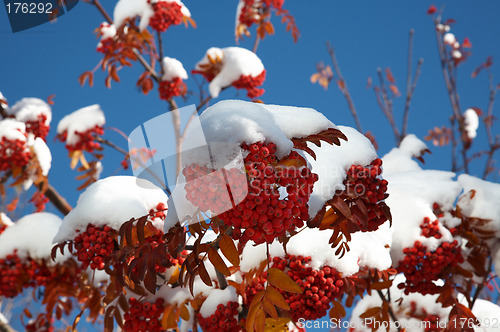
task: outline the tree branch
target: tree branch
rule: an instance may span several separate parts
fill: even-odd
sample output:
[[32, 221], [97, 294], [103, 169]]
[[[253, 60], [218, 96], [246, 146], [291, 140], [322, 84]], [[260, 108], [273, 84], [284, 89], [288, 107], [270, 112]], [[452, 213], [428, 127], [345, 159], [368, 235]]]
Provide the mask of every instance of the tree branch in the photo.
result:
[[341, 82], [342, 87], [340, 89], [346, 100], [348, 104], [348, 106], [355, 121], [356, 127], [359, 132], [363, 133], [362, 127], [355, 107], [347, 85], [347, 83], [343, 77], [335, 55], [334, 50], [329, 41], [326, 42], [327, 49], [334, 67], [335, 72], [338, 78], [338, 81]]
[[64, 215], [67, 215], [72, 209], [72, 208], [63, 196], [61, 196], [53, 186], [49, 184], [47, 179], [47, 181], [45, 185], [44, 182], [40, 183], [38, 186], [39, 191], [41, 192], [45, 189], [44, 195], [48, 198], [51, 203]]

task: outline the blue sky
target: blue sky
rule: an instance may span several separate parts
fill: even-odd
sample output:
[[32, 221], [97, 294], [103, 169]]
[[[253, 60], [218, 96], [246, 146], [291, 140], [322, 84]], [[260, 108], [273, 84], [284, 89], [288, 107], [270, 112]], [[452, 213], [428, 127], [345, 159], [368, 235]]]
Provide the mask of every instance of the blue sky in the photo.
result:
[[[484, 73], [472, 80], [470, 73], [491, 54], [494, 60], [500, 59], [500, 2], [492, 0], [477, 2], [460, 0], [448, 1], [295, 1], [287, 0], [284, 5], [294, 16], [302, 34], [297, 44], [275, 18], [276, 34], [261, 42], [258, 53], [267, 69], [266, 92], [261, 98], [267, 103], [312, 107], [322, 112], [336, 124], [354, 125], [345, 101], [334, 84], [326, 91], [308, 81], [319, 60], [329, 63], [324, 41], [330, 40], [336, 51], [337, 57], [365, 129], [373, 132], [380, 146], [379, 154], [383, 155], [394, 146], [391, 130], [377, 105], [374, 91], [366, 88], [368, 76], [375, 77], [377, 68], [391, 68], [400, 90], [405, 91], [408, 31], [415, 28], [414, 67], [418, 58], [425, 58], [422, 72], [411, 107], [409, 131], [422, 138], [431, 127], [447, 125], [451, 110], [440, 70], [432, 21], [426, 12], [430, 4], [445, 5], [444, 17], [457, 20], [452, 30], [460, 41], [469, 36], [473, 46], [472, 55], [467, 62], [459, 67], [459, 92], [463, 108], [473, 106], [486, 109], [488, 98], [488, 82]], [[52, 130], [47, 140], [54, 159], [49, 181], [74, 205], [77, 199], [75, 172], [69, 169], [69, 161], [64, 145], [53, 140], [58, 120], [76, 109], [96, 103], [100, 104], [107, 117], [107, 125], [129, 133], [138, 125], [166, 111], [168, 105], [159, 99], [155, 89], [146, 97], [137, 90], [135, 83], [142, 70], [139, 64], [120, 72], [121, 81], [109, 90], [104, 86], [104, 75], [97, 71], [94, 87], [80, 87], [78, 77], [82, 72], [93, 69], [101, 57], [95, 50], [97, 40], [93, 31], [104, 20], [94, 7], [82, 2], [76, 8], [59, 18], [56, 23], [43, 25], [29, 30], [13, 34], [8, 23], [6, 12], [0, 7], [0, 90], [12, 104], [23, 97], [38, 97], [44, 99], [52, 94], [56, 95], [54, 100]], [[180, 59], [189, 72], [210, 46], [235, 46], [234, 29], [236, 0], [205, 1], [185, 0], [198, 28], [171, 27], [164, 35], [165, 55]], [[450, 153], [448, 148], [431, 147], [433, 154], [426, 158], [426, 167], [446, 170], [450, 169]], [[106, 148], [103, 177], [114, 174], [120, 166], [121, 155]], [[246, 99], [246, 95], [227, 88], [218, 99], [239, 98]], [[107, 131], [105, 137], [126, 148], [127, 142], [114, 131]], [[480, 127], [477, 140], [473, 144], [474, 151], [486, 143], [484, 127]], [[400, 124], [404, 101], [403, 96], [395, 102], [396, 119]], [[482, 174], [483, 162], [472, 164], [472, 175]], [[494, 65], [491, 72], [496, 76], [495, 82], [500, 82], [500, 66]], [[104, 6], [111, 14], [115, 1], [103, 0]], [[251, 48], [253, 41], [252, 37], [238, 44], [243, 47]], [[181, 106], [198, 102], [196, 97], [185, 103], [178, 101]], [[196, 89], [191, 77], [188, 87]], [[499, 132], [498, 124], [494, 129], [494, 134]], [[490, 179], [499, 182], [497, 176]]]

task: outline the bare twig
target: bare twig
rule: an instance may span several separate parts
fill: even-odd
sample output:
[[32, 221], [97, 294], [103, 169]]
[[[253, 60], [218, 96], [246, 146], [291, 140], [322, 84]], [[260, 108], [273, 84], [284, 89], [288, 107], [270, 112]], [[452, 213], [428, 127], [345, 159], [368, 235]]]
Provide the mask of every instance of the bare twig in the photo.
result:
[[[391, 318], [394, 322], [398, 322], [398, 320], [393, 310], [392, 309], [391, 303], [386, 299], [381, 290], [377, 290], [377, 292], [382, 301], [387, 303], [388, 305], [388, 312]], [[400, 331], [401, 331], [400, 324], [397, 325], [397, 330]]]
[[489, 148], [488, 155], [483, 174], [482, 178], [486, 179], [492, 168], [491, 163], [492, 165], [494, 155], [497, 149], [500, 149], [500, 142], [497, 136], [495, 140], [492, 133], [493, 115], [493, 108], [496, 94], [498, 89], [493, 82], [493, 76], [490, 72], [488, 77], [489, 83], [489, 88], [490, 92], [489, 97], [488, 107], [485, 124], [488, 140]]
[[377, 68], [377, 74], [379, 79], [380, 85], [380, 93], [382, 97], [382, 103], [378, 97], [379, 105], [387, 118], [393, 131], [394, 136], [397, 144], [399, 145], [401, 138], [399, 131], [396, 125], [394, 120], [392, 100], [388, 96], [387, 89], [383, 77], [381, 68]]
[[327, 49], [334, 67], [335, 72], [338, 78], [339, 83], [340, 81], [339, 87], [347, 102], [352, 115], [355, 121], [356, 127], [359, 132], [363, 133], [362, 126], [355, 107], [347, 85], [347, 83], [343, 77], [335, 55], [334, 50], [329, 41], [326, 42]]
[[159, 55], [159, 59], [161, 71], [161, 76], [163, 77], [165, 70], [163, 61], [164, 55], [163, 44], [161, 34], [160, 32], [157, 32], [157, 36]]
[[72, 209], [72, 208], [63, 196], [60, 195], [55, 188], [47, 182], [45, 186], [42, 181], [42, 183], [38, 185], [38, 188], [41, 192], [44, 188], [45, 190], [44, 195], [48, 198], [51, 203], [64, 215], [67, 215]]

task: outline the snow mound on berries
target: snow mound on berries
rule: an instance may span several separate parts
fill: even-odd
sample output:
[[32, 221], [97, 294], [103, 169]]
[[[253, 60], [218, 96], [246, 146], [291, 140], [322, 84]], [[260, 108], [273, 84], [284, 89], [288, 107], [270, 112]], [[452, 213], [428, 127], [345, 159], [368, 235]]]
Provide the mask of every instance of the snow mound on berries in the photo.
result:
[[229, 302], [238, 302], [238, 295], [233, 287], [228, 287], [223, 290], [219, 289], [214, 289], [209, 295], [203, 303], [200, 309], [200, 313], [202, 317], [206, 318], [210, 317], [214, 313], [215, 313], [219, 304], [225, 305]]
[[34, 141], [32, 146], [38, 160], [40, 167], [42, 171], [42, 175], [47, 176], [51, 167], [52, 157], [51, 152], [47, 145], [43, 139], [39, 137], [37, 137]]
[[474, 109], [470, 108], [464, 112], [464, 124], [465, 130], [469, 139], [474, 139], [477, 135], [476, 130], [478, 129], [479, 125], [479, 120], [478, 115]]
[[188, 78], [188, 75], [181, 62], [178, 60], [174, 58], [168, 57], [164, 57], [163, 60], [164, 74], [162, 78], [162, 79], [166, 81], [170, 81], [178, 77], [179, 78], [184, 79], [184, 80]]
[[13, 119], [8, 118], [0, 121], [0, 140], [4, 138], [11, 141], [18, 140], [25, 142], [26, 140], [25, 129], [26, 127], [24, 123]]
[[82, 133], [95, 127], [96, 126], [104, 126], [105, 122], [105, 116], [99, 105], [95, 104], [77, 110], [67, 115], [60, 120], [57, 127], [57, 133], [60, 134], [67, 132], [66, 144], [71, 145], [76, 145], [80, 139], [77, 133]]
[[[129, 176], [113, 176], [98, 181], [87, 188], [79, 197], [76, 207], [64, 218], [64, 222], [58, 232], [54, 239], [54, 243], [59, 243], [66, 240], [74, 239], [78, 233], [84, 231], [89, 223], [97, 227], [104, 226], [108, 226], [115, 230], [119, 230], [121, 225], [132, 218], [137, 218], [148, 214], [151, 209], [155, 209], [159, 203], [165, 203], [167, 200], [167, 196], [162, 190], [146, 180]], [[161, 229], [163, 227], [163, 223], [156, 220], [154, 225]]]
[[383, 157], [383, 171], [384, 175], [405, 171], [421, 170], [421, 169], [417, 162], [411, 158], [421, 156], [423, 151], [427, 149], [427, 145], [413, 134], [409, 134], [402, 141], [399, 148], [394, 148]]
[[[464, 216], [491, 220], [482, 227], [482, 229], [496, 232], [498, 238], [500, 235], [500, 205], [498, 204], [500, 201], [500, 184], [490, 182], [465, 174], [463, 174], [458, 177], [458, 181], [463, 187], [464, 192], [460, 198], [458, 203]], [[475, 194], [471, 197], [471, 190], [475, 190]]]
[[255, 77], [260, 75], [265, 69], [263, 64], [259, 57], [252, 51], [238, 47], [233, 47], [221, 48], [213, 47], [208, 49], [205, 55], [195, 66], [195, 70], [203, 70], [203, 67], [212, 63], [209, 58], [214, 59], [218, 58], [222, 60], [222, 67], [220, 71], [209, 84], [209, 91], [212, 97], [214, 98], [218, 97], [222, 89], [229, 86], [236, 81], [242, 76], [250, 76]]
[[[313, 109], [288, 106], [266, 105], [237, 100], [224, 100], [206, 109], [200, 116], [200, 121], [203, 133], [207, 142], [216, 142], [233, 143], [237, 146], [244, 142], [250, 144], [258, 142], [275, 143], [277, 147], [276, 158], [281, 158], [289, 154], [293, 147], [293, 143], [290, 139], [294, 137], [302, 137], [317, 133], [328, 128], [335, 128], [337, 127], [322, 114]], [[208, 160], [201, 160], [201, 165], [211, 165], [212, 161]], [[201, 129], [193, 127], [192, 133]], [[218, 157], [217, 153], [212, 152], [213, 157]], [[217, 151], [225, 155], [223, 151]], [[228, 161], [233, 159], [224, 159]]]
[[377, 157], [376, 151], [368, 138], [353, 128], [344, 126], [338, 126], [338, 128], [348, 139], [348, 141], [341, 140], [341, 146], [332, 145], [322, 142], [321, 147], [318, 147], [314, 144], [308, 142], [308, 147], [312, 149], [316, 155], [316, 160], [306, 153], [306, 158], [312, 167], [312, 171], [319, 175], [319, 180], [315, 184], [309, 202], [309, 214], [312, 218], [317, 214], [328, 200], [332, 199], [336, 191], [345, 189], [343, 182], [345, 180], [347, 171], [351, 165], [359, 165], [363, 166], [368, 165]]
[[[398, 289], [397, 285], [406, 281], [404, 275], [400, 274], [396, 276], [390, 289], [391, 295], [391, 303], [395, 311], [398, 312], [398, 320], [401, 324], [401, 328], [405, 328], [409, 331], [416, 332], [425, 332], [425, 326], [421, 321], [405, 315], [411, 311], [411, 302], [417, 303], [417, 312], [421, 313], [424, 308], [428, 314], [440, 316], [443, 325], [450, 310], [442, 307], [440, 303], [436, 303], [439, 294], [431, 295], [423, 295], [419, 293], [412, 293], [405, 295], [403, 291]], [[382, 302], [378, 294], [374, 292], [370, 295], [366, 295], [357, 303], [352, 312], [349, 326], [355, 326], [355, 332], [366, 332], [373, 331], [367, 325], [368, 322], [359, 317], [368, 309], [374, 307], [380, 307]], [[390, 332], [394, 332], [398, 331], [395, 324], [391, 324]], [[376, 330], [378, 332], [386, 331], [381, 323], [382, 327]], [[403, 302], [397, 302], [401, 297]]]
[[40, 212], [24, 216], [12, 225], [6, 228], [4, 232], [0, 235], [0, 258], [3, 258], [12, 253], [17, 249], [17, 253], [20, 258], [30, 257], [34, 259], [46, 259], [50, 257], [53, 245], [52, 240], [62, 223], [62, 219], [53, 214], [45, 212]]
[[26, 122], [31, 121], [37, 121], [40, 115], [46, 115], [45, 125], [49, 125], [52, 117], [51, 107], [44, 101], [38, 98], [23, 98], [17, 102], [11, 107], [6, 110], [7, 114], [15, 116], [18, 121]]
[[388, 182], [388, 191], [389, 197], [385, 200], [391, 211], [392, 217], [392, 229], [394, 233], [391, 253], [394, 261], [399, 262], [404, 257], [403, 248], [412, 247], [415, 241], [419, 241], [431, 251], [435, 250], [442, 242], [452, 242], [452, 234], [444, 227], [440, 227], [442, 238], [437, 240], [435, 237], [427, 238], [421, 235], [420, 225], [427, 216], [432, 222], [438, 218], [433, 212], [433, 203], [437, 203], [445, 211], [452, 209], [455, 201], [461, 191], [461, 186], [458, 182], [454, 181], [455, 173], [435, 170], [422, 170], [415, 161], [411, 159], [416, 151], [424, 147], [412, 138], [412, 144], [403, 145], [403, 148], [395, 148], [383, 157], [383, 171], [382, 175]]
[[100, 27], [101, 39], [102, 40], [110, 38], [114, 38], [116, 34], [116, 27], [114, 24], [110, 24], [107, 22], [103, 22]]
[[[310, 266], [314, 269], [319, 269], [324, 266], [329, 266], [334, 268], [345, 276], [353, 275], [359, 271], [360, 267], [375, 268], [379, 270], [384, 270], [390, 268], [392, 262], [389, 251], [385, 246], [390, 246], [391, 240], [388, 223], [384, 223], [377, 231], [371, 232], [358, 232], [351, 235], [351, 240], [349, 243], [350, 250], [340, 260], [335, 253], [336, 249], [331, 248], [329, 240], [333, 233], [331, 230], [322, 230], [306, 228], [291, 238], [287, 244], [287, 251], [289, 255], [311, 257]], [[257, 268], [262, 261], [267, 259], [266, 252], [266, 245], [253, 246], [252, 244], [247, 244], [244, 249], [240, 267], [242, 272], [247, 272], [254, 268]], [[270, 248], [270, 255], [273, 257], [285, 257], [285, 253], [281, 244], [275, 241]]]
[[[134, 18], [138, 15], [140, 18], [139, 29], [144, 30], [148, 26], [150, 19], [154, 14], [153, 8], [148, 2], [148, 0], [119, 0], [115, 6], [113, 15], [114, 17], [114, 22], [116, 27], [121, 27], [124, 23], [127, 18]], [[159, 0], [150, 2], [157, 2], [163, 1], [168, 2], [176, 2], [181, 6], [181, 10], [182, 14], [186, 17], [191, 17], [190, 11], [188, 9], [181, 1], [177, 0]]]
[[14, 224], [12, 221], [4, 212], [0, 212], [0, 226], [3, 225], [7, 226], [8, 227]]
[[0, 104], [2, 105], [6, 105], [6, 102], [7, 100], [4, 96], [0, 90]]
[[474, 331], [481, 332], [498, 332], [499, 329], [498, 320], [500, 316], [500, 307], [496, 304], [486, 300], [482, 299], [477, 299], [472, 310], [473, 313], [479, 321], [483, 326], [478, 327], [474, 327]]

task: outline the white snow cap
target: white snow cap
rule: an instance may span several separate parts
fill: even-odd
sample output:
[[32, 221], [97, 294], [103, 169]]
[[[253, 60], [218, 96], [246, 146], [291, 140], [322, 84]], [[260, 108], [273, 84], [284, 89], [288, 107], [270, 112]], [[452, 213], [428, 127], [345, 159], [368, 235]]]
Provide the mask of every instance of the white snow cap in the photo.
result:
[[10, 218], [3, 212], [0, 212], [0, 225], [3, 225], [10, 226], [14, 224]]
[[107, 39], [110, 38], [114, 38], [116, 34], [116, 28], [114, 24], [110, 24], [107, 22], [103, 22], [101, 25], [100, 29], [101, 35], [101, 40]]
[[453, 46], [456, 42], [456, 38], [454, 34], [449, 32], [443, 36], [443, 42], [448, 45]]
[[430, 250], [434, 250], [443, 242], [452, 242], [452, 234], [444, 227], [440, 227], [441, 239], [422, 237], [420, 225], [425, 217], [429, 217], [433, 221], [438, 218], [433, 212], [433, 203], [438, 203], [444, 211], [452, 209], [455, 201], [461, 191], [461, 185], [454, 180], [455, 173], [432, 170], [422, 170], [411, 158], [416, 146], [419, 150], [421, 146], [414, 138], [409, 138], [414, 142], [402, 145], [406, 150], [395, 148], [383, 157], [383, 171], [382, 175], [388, 182], [388, 191], [389, 196], [385, 201], [390, 208], [392, 216], [392, 231], [394, 231], [391, 255], [396, 265], [404, 257], [403, 248], [412, 247], [415, 241], [419, 241]]
[[41, 169], [44, 176], [47, 176], [51, 167], [51, 165], [52, 157], [51, 152], [44, 140], [39, 137], [37, 137], [34, 141], [33, 146], [33, 150], [38, 160]]
[[51, 121], [52, 117], [51, 107], [44, 101], [38, 98], [23, 98], [17, 102], [11, 107], [6, 110], [7, 114], [15, 116], [18, 121], [26, 122], [31, 121], [37, 121], [40, 115], [46, 115], [45, 125], [49, 125]]
[[[64, 218], [64, 222], [58, 232], [54, 239], [54, 243], [59, 243], [66, 240], [74, 239], [78, 233], [86, 230], [87, 225], [92, 224], [97, 227], [104, 226], [108, 226], [115, 230], [119, 230], [120, 226], [132, 218], [137, 218], [148, 214], [151, 209], [155, 209], [159, 203], [166, 203], [167, 199], [166, 195], [162, 190], [146, 180], [129, 176], [113, 176], [98, 181], [88, 187], [79, 197], [76, 207]], [[154, 225], [159, 228], [163, 227], [163, 223], [156, 220]]]
[[200, 313], [202, 317], [207, 318], [216, 312], [217, 308], [219, 304], [227, 305], [228, 302], [238, 302], [238, 297], [234, 288], [232, 287], [228, 287], [223, 290], [219, 289], [214, 289], [209, 295], [203, 303], [200, 309]]
[[421, 156], [423, 151], [427, 149], [427, 145], [413, 134], [409, 134], [402, 141], [399, 148], [394, 148], [383, 157], [383, 167], [384, 175], [406, 171], [421, 170], [419, 164], [412, 158]]
[[[329, 240], [333, 232], [332, 230], [323, 230], [306, 228], [291, 238], [287, 244], [287, 250], [288, 254], [292, 255], [311, 256], [310, 266], [314, 269], [319, 269], [326, 265], [334, 268], [341, 273], [344, 277], [352, 275], [359, 271], [360, 267], [375, 268], [379, 270], [384, 270], [390, 268], [392, 263], [388, 248], [385, 247], [391, 245], [391, 239], [388, 223], [384, 223], [377, 231], [371, 232], [358, 232], [351, 235], [351, 240], [349, 243], [350, 250], [340, 260], [335, 253], [336, 249], [331, 248]], [[267, 259], [265, 244], [255, 246], [249, 243], [245, 247], [243, 253], [240, 267], [242, 272], [247, 272], [254, 268], [257, 268], [262, 261]], [[275, 241], [271, 244], [270, 253], [271, 257], [286, 257], [281, 243]]]
[[[463, 174], [458, 177], [458, 181], [463, 187], [463, 193], [458, 202], [461, 209], [462, 214], [468, 217], [472, 217], [491, 220], [480, 228], [496, 232], [496, 236], [500, 238], [500, 205], [498, 204], [500, 201], [500, 184], [490, 182], [465, 174]], [[473, 197], [468, 193], [472, 190], [476, 191]]]
[[96, 104], [82, 108], [67, 115], [60, 120], [57, 127], [57, 133], [60, 134], [67, 132], [67, 136], [66, 143], [69, 145], [76, 145], [80, 139], [76, 132], [82, 133], [95, 127], [96, 126], [104, 126], [105, 122], [105, 116], [99, 105]]
[[12, 141], [17, 140], [24, 142], [26, 141], [27, 137], [25, 133], [25, 129], [26, 127], [24, 123], [16, 120], [8, 118], [0, 121], [0, 140], [5, 137], [7, 139]]
[[[119, 0], [115, 6], [114, 11], [114, 22], [116, 27], [120, 27], [124, 23], [127, 18], [133, 18], [139, 16], [140, 18], [139, 29], [144, 30], [148, 26], [150, 19], [154, 14], [153, 7], [149, 4], [147, 0]], [[163, 1], [168, 2], [176, 2], [181, 6], [181, 10], [182, 14], [186, 17], [191, 17], [190, 11], [188, 9], [180, 0], [159, 0], [150, 2], [157, 2]]]
[[1, 91], [0, 94], [0, 105], [6, 106], [7, 104], [6, 100], [7, 102], [7, 100], [2, 93]]
[[164, 74], [161, 80], [170, 81], [178, 77], [184, 80], [188, 78], [188, 75], [181, 62], [178, 60], [174, 58], [168, 57], [164, 57], [163, 60]]
[[62, 223], [62, 220], [57, 216], [53, 214], [45, 212], [41, 212], [27, 215], [20, 219], [13, 225], [9, 226], [0, 236], [0, 258], [4, 258], [8, 255], [13, 253], [16, 248], [18, 256], [22, 258], [30, 257], [33, 259], [46, 259], [50, 258], [52, 247], [53, 247], [52, 240]]
[[479, 120], [477, 112], [474, 109], [470, 108], [464, 112], [464, 124], [467, 135], [469, 139], [473, 139], [477, 136], [477, 132], [476, 132], [479, 126]]
[[261, 74], [265, 70], [263, 63], [257, 55], [251, 51], [240, 47], [229, 47], [220, 49], [220, 48], [213, 47], [208, 49], [205, 55], [196, 65], [195, 70], [203, 70], [202, 65], [206, 65], [210, 64], [209, 56], [213, 59], [220, 58], [222, 61], [222, 67], [220, 71], [209, 84], [209, 90], [212, 97], [215, 98], [219, 96], [220, 91], [224, 88], [229, 86], [234, 82], [238, 80], [242, 75], [255, 77]]

